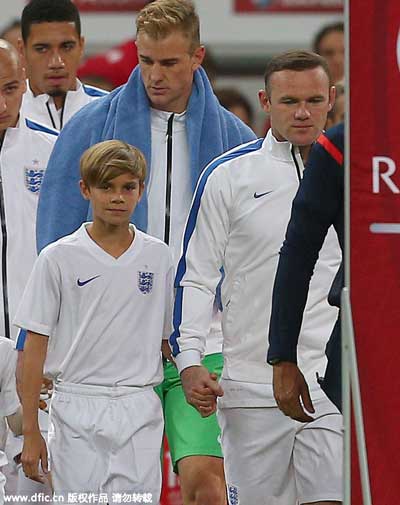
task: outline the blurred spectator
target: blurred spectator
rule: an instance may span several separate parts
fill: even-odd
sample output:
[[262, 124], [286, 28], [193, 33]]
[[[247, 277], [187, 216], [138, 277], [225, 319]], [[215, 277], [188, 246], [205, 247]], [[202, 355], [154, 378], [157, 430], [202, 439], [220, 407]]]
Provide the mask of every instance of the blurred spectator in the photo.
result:
[[133, 40], [128, 40], [120, 45], [112, 48], [103, 53], [96, 54], [90, 57], [82, 64], [78, 70], [78, 76], [84, 83], [100, 87], [109, 91], [121, 85], [126, 83], [132, 70], [138, 64], [138, 60], [136, 44]]
[[252, 107], [247, 97], [235, 88], [222, 88], [214, 90], [218, 99], [222, 106], [233, 113], [243, 121], [247, 125], [254, 130], [254, 112]]
[[217, 76], [217, 66], [215, 58], [213, 54], [207, 46], [207, 48], [202, 64], [203, 69], [204, 69], [211, 84], [213, 88], [214, 87]]
[[337, 22], [324, 26], [316, 35], [313, 42], [313, 51], [322, 56], [326, 59], [330, 70], [332, 82], [334, 83], [340, 81], [344, 76], [344, 22]]
[[326, 126], [325, 128], [326, 130], [338, 124], [339, 123], [344, 122], [345, 116], [345, 88], [342, 82], [335, 83], [336, 92], [336, 96], [334, 105], [331, 110], [328, 114]]
[[21, 34], [21, 24], [19, 19], [13, 19], [10, 23], [6, 25], [0, 33], [0, 39], [5, 40], [10, 43], [16, 48], [18, 48], [18, 39], [21, 39], [22, 35]]

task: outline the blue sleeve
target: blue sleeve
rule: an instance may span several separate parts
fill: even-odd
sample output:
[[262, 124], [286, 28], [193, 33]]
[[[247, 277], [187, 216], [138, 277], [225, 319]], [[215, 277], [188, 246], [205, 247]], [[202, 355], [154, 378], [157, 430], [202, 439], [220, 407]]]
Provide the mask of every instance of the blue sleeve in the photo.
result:
[[297, 345], [310, 282], [317, 259], [330, 226], [334, 225], [342, 246], [342, 241], [343, 195], [343, 168], [320, 143], [316, 143], [311, 151], [303, 179], [293, 203], [291, 218], [289, 222], [284, 243], [282, 247], [274, 285], [269, 334], [269, 347], [267, 359], [269, 363], [276, 359], [297, 363]]
[[81, 196], [79, 186], [79, 163], [81, 155], [90, 145], [90, 129], [85, 124], [81, 111], [70, 120], [59, 135], [49, 161], [41, 187], [38, 207], [36, 237], [38, 253], [50, 243], [73, 232], [87, 219], [88, 209], [88, 202]]
[[23, 351], [27, 335], [27, 330], [23, 329], [21, 329], [18, 334], [16, 345], [16, 350], [19, 351]]

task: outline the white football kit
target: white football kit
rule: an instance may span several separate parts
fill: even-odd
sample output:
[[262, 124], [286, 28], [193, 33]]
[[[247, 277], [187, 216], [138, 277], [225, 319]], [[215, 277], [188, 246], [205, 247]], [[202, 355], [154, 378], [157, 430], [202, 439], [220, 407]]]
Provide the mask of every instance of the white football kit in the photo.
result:
[[[337, 316], [337, 310], [327, 304], [328, 292], [341, 260], [341, 254], [335, 233], [331, 230], [326, 240], [312, 280], [299, 342], [298, 361], [311, 387], [312, 398], [318, 405], [315, 422], [306, 424], [302, 430], [278, 410], [272, 392], [272, 367], [266, 363], [268, 331], [273, 285], [280, 250], [290, 216], [291, 205], [304, 169], [299, 150], [288, 142], [277, 142], [270, 130], [266, 137], [231, 150], [213, 161], [204, 171], [199, 181], [188, 218], [176, 282], [178, 286], [174, 314], [174, 331], [171, 342], [179, 371], [187, 367], [200, 364], [211, 318], [211, 309], [222, 266], [225, 274], [222, 290], [223, 313], [222, 318], [224, 367], [221, 382], [225, 395], [218, 400], [218, 415], [222, 431], [225, 471], [231, 503], [251, 504], [292, 505], [298, 498], [302, 503], [310, 501], [341, 500], [341, 478], [342, 422], [340, 414], [325, 396], [316, 381], [316, 373], [323, 375], [326, 365], [325, 346]], [[308, 443], [310, 455], [303, 459]], [[312, 450], [316, 452], [316, 465], [311, 456]], [[302, 460], [300, 472], [298, 463], [299, 456]], [[327, 478], [331, 484], [325, 487]]]
[[52, 149], [57, 138], [58, 132], [28, 119], [21, 114], [16, 128], [7, 128], [0, 152], [0, 218], [1, 222], [0, 245], [2, 267], [1, 272], [0, 335], [9, 337], [15, 340], [18, 332], [17, 328], [11, 324], [16, 312], [17, 307], [36, 258], [36, 219], [38, 200], [40, 187]]
[[84, 85], [78, 80], [76, 90], [71, 90], [67, 92], [64, 105], [61, 109], [57, 110], [53, 98], [47, 94], [34, 95], [29, 85], [29, 80], [27, 80], [27, 90], [23, 97], [21, 108], [22, 113], [33, 120], [56, 130], [61, 130], [71, 117], [84, 106], [94, 100], [107, 94], [108, 92], [92, 86]]
[[130, 247], [117, 259], [108, 254], [91, 239], [84, 224], [74, 233], [48, 246], [41, 252], [33, 270], [15, 319], [16, 325], [49, 337], [44, 373], [55, 381], [55, 390], [50, 407], [49, 446], [53, 484], [56, 493], [77, 492], [151, 492], [157, 499], [161, 489], [160, 450], [163, 431], [163, 421], [161, 403], [153, 388], [162, 381], [161, 340], [169, 336], [171, 329], [174, 269], [170, 251], [164, 243], [133, 228], [135, 237]]
[[[14, 414], [20, 405], [16, 390], [16, 382], [15, 375], [17, 354], [11, 341], [3, 337], [0, 337], [0, 420], [7, 416]], [[0, 430], [0, 505], [4, 504], [4, 492], [5, 478], [1, 470], [1, 468], [7, 464], [7, 458], [4, 451], [6, 440], [6, 430], [3, 431], [3, 425], [1, 422]]]

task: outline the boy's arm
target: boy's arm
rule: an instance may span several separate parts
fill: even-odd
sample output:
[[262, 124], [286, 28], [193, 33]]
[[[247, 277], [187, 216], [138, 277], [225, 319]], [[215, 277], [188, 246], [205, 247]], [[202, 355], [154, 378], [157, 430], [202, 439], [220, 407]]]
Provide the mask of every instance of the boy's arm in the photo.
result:
[[48, 473], [47, 452], [46, 444], [40, 432], [38, 418], [39, 400], [43, 374], [43, 367], [47, 351], [48, 337], [40, 334], [28, 331], [27, 337], [24, 350], [24, 363], [22, 377], [23, 430], [24, 438], [24, 443], [21, 461], [25, 475], [31, 479], [40, 482], [45, 482], [44, 476], [39, 473], [39, 462], [41, 462], [41, 466], [44, 473]]

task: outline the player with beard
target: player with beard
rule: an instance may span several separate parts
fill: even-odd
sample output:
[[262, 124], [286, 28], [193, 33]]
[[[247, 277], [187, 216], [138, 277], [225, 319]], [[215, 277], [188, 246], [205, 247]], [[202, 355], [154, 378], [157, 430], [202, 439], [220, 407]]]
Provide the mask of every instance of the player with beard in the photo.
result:
[[23, 10], [21, 21], [22, 37], [20, 41], [20, 50], [25, 62], [28, 79], [28, 88], [23, 100], [22, 111], [32, 119], [56, 129], [60, 130], [71, 117], [86, 104], [97, 98], [106, 94], [103, 90], [82, 84], [77, 78], [77, 72], [84, 50], [84, 39], [81, 35], [81, 24], [78, 9], [71, 0], [32, 0]]

